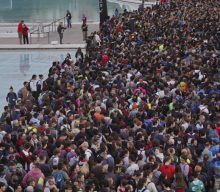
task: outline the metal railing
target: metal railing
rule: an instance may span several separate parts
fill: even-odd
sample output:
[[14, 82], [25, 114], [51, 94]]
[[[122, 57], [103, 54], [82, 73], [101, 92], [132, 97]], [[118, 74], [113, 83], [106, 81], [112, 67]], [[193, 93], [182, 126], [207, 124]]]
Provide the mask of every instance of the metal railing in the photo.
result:
[[50, 32], [53, 32], [57, 30], [57, 26], [58, 26], [60, 22], [63, 22], [63, 24], [65, 27], [66, 17], [63, 17], [52, 21], [51, 23], [44, 25], [41, 23], [37, 26], [37, 28], [31, 31], [30, 32], [30, 43], [32, 43], [32, 36], [33, 34], [37, 34], [37, 40], [39, 43], [40, 37], [41, 33], [44, 37], [45, 34], [47, 34], [48, 42], [49, 45], [50, 41]]
[[37, 41], [39, 41], [40, 35], [40, 26], [38, 26], [37, 29], [35, 29], [31, 31], [30, 32], [30, 44], [32, 44], [32, 36], [33, 34], [37, 34], [38, 35], [37, 39], [38, 37]]

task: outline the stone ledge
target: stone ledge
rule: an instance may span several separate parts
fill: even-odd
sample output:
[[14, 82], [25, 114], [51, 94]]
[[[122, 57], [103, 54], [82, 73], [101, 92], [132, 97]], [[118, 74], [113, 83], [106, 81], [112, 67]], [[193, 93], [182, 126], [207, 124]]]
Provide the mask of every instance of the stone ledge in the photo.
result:
[[82, 47], [80, 48], [84, 49], [86, 48], [86, 44], [60, 44], [62, 45], [58, 44], [54, 45], [48, 44], [30, 44], [26, 45], [10, 44], [0, 44], [0, 50], [13, 50], [30, 49], [77, 49], [78, 47]]

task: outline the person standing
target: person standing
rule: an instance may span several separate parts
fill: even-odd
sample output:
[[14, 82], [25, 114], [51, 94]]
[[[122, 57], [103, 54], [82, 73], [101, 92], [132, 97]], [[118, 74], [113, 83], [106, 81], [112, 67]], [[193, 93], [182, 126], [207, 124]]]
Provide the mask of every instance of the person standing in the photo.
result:
[[28, 28], [26, 24], [23, 23], [22, 26], [23, 31], [22, 29], [23, 43], [25, 44], [29, 44], [28, 33], [29, 28]]
[[87, 23], [87, 16], [86, 18], [85, 14], [83, 14], [82, 19], [83, 23]]
[[117, 8], [115, 10], [115, 17], [118, 17], [119, 16], [119, 12]]
[[6, 101], [8, 102], [8, 106], [11, 108], [13, 108], [16, 104], [17, 98], [17, 94], [13, 91], [13, 87], [11, 86], [9, 90], [10, 90], [8, 94], [7, 93]]
[[41, 73], [39, 76], [39, 80], [38, 80], [36, 85], [37, 87], [37, 92], [38, 96], [42, 93], [43, 87], [43, 76]]
[[81, 27], [83, 35], [83, 41], [86, 41], [87, 40], [88, 26], [86, 23], [87, 22], [83, 22], [82, 26]]
[[72, 15], [71, 14], [69, 10], [68, 9], [66, 14], [67, 24], [67, 28], [71, 28], [72, 27], [71, 22]]
[[77, 51], [75, 55], [76, 61], [78, 61], [82, 62], [84, 59], [84, 55], [80, 47], [77, 49]]
[[18, 25], [17, 29], [19, 41], [20, 44], [22, 44], [22, 39], [23, 29], [23, 25], [24, 21], [22, 20], [21, 20]]
[[63, 23], [61, 22], [60, 22], [57, 28], [57, 31], [59, 35], [60, 40], [60, 44], [62, 44], [63, 36], [64, 30], [67, 28], [63, 27]]
[[38, 99], [37, 86], [37, 75], [33, 74], [35, 75], [32, 75], [32, 78], [30, 82], [30, 90], [32, 94], [32, 95], [35, 99], [36, 103]]

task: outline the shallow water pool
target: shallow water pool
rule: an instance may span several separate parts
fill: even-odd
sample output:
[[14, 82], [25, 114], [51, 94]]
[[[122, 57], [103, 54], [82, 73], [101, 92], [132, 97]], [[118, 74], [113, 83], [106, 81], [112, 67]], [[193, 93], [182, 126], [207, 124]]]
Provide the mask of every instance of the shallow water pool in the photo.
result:
[[13, 86], [15, 92], [17, 93], [22, 86], [24, 81], [30, 80], [32, 75], [35, 74], [37, 75], [42, 74], [47, 78], [48, 71], [53, 61], [58, 60], [63, 61], [67, 53], [69, 52], [73, 58], [75, 55], [75, 50], [29, 50], [25, 51], [1, 51], [0, 54], [0, 112], [2, 112], [5, 104], [7, 104], [6, 100], [6, 96], [9, 91], [9, 86]]

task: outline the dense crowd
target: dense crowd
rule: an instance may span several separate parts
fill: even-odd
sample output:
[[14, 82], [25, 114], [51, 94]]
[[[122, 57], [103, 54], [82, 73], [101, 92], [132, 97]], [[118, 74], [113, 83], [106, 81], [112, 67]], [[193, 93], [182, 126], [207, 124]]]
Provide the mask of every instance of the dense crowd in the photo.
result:
[[126, 11], [110, 18], [101, 26], [101, 30], [88, 36], [86, 54], [79, 48], [73, 58], [69, 53], [63, 62], [54, 61], [46, 78], [41, 75], [33, 75], [30, 81], [24, 82], [24, 86], [16, 94], [11, 87], [7, 96], [8, 106], [5, 106], [1, 117], [0, 148], [0, 191], [33, 192], [41, 191], [48, 192], [68, 191], [79, 192], [152, 192], [202, 192], [220, 189], [220, 150], [219, 146], [220, 120], [220, 79], [219, 75], [220, 57], [220, 0], [170, 0], [169, 2], [149, 8], [141, 9], [131, 12]]

